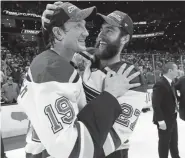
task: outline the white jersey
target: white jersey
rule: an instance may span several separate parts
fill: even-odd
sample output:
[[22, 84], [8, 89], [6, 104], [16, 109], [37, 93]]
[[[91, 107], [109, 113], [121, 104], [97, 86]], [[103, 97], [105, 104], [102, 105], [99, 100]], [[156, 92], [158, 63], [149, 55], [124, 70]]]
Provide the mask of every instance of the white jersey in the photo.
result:
[[[86, 101], [81, 79], [76, 70], [66, 61], [54, 52], [50, 50], [48, 50], [37, 56], [33, 61], [29, 69], [23, 84], [18, 100], [19, 104], [22, 106], [30, 121], [34, 129], [33, 131], [30, 131], [27, 137], [27, 144], [25, 148], [28, 157], [38, 157], [71, 158], [92, 158], [99, 153], [107, 136], [108, 132], [112, 126], [115, 120], [119, 115], [121, 111], [119, 104], [116, 105], [117, 101], [113, 96], [105, 92], [100, 95], [97, 99], [86, 105]], [[103, 109], [107, 106], [111, 109], [103, 116], [98, 113], [98, 106]], [[105, 125], [103, 130], [101, 123]], [[104, 101], [107, 97], [109, 101]], [[80, 111], [79, 109], [84, 109]]]
[[[116, 150], [127, 149], [129, 148], [129, 139], [133, 132], [139, 117], [141, 113], [142, 108], [145, 106], [146, 102], [146, 86], [142, 77], [141, 75], [135, 82], [140, 82], [142, 86], [130, 90], [122, 96], [118, 98], [117, 98], [119, 103], [120, 103], [122, 110], [122, 112], [117, 119], [109, 133], [104, 145], [104, 151], [106, 156]], [[106, 75], [106, 68], [102, 70], [97, 69], [94, 71], [92, 71], [89, 64], [85, 70], [83, 77], [83, 82], [84, 90], [86, 95], [87, 101], [89, 101], [98, 96], [102, 91], [102, 87], [104, 79]], [[115, 71], [123, 64], [123, 62], [119, 62], [108, 67]]]

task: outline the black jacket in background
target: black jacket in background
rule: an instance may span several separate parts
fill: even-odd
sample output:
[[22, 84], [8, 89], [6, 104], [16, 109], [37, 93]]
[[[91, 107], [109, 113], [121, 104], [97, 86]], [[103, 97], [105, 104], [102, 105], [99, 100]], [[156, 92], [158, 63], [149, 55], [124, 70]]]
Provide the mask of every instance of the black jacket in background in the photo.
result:
[[176, 104], [175, 101], [175, 94], [174, 94], [170, 85], [170, 84], [165, 77], [161, 77], [159, 81], [154, 85], [153, 89], [152, 104], [154, 111], [153, 120], [154, 124], [157, 124], [158, 121], [162, 121], [163, 120], [166, 122], [171, 122], [175, 113]]
[[175, 86], [176, 90], [179, 90], [180, 94], [180, 97], [178, 97], [178, 100], [180, 104], [179, 105], [179, 114], [181, 119], [185, 121], [185, 76], [184, 76], [180, 78], [177, 82]]

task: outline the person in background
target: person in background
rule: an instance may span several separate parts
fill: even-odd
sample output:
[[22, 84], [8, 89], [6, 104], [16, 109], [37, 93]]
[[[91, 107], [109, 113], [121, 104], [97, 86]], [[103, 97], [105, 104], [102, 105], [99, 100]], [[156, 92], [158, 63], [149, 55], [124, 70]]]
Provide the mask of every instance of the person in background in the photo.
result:
[[153, 119], [154, 124], [156, 124], [158, 129], [158, 133], [159, 139], [158, 147], [159, 157], [162, 158], [168, 158], [169, 149], [170, 150], [172, 158], [181, 158], [179, 157], [178, 144], [178, 139], [177, 120], [176, 122], [177, 114], [177, 105], [175, 89], [173, 80], [177, 77], [178, 73], [178, 69], [177, 65], [173, 62], [169, 62], [163, 65], [162, 72], [163, 75], [160, 80], [156, 82], [156, 83], [153, 87], [152, 104], [154, 112]]
[[15, 83], [19, 84], [20, 76], [20, 72], [18, 68], [16, 67], [18, 66], [14, 66], [12, 70], [11, 76], [12, 76]]
[[2, 97], [5, 101], [5, 103], [15, 103], [17, 102], [17, 98], [19, 94], [19, 89], [18, 84], [13, 82], [13, 78], [12, 77], [8, 77], [8, 79], [7, 83], [5, 83], [2, 87], [2, 92], [1, 90], [2, 96]]
[[26, 77], [26, 73], [25, 72], [27, 71], [25, 71], [21, 73], [20, 81], [19, 85], [20, 89], [22, 85], [25, 77]]
[[5, 82], [6, 78], [4, 73], [3, 72], [2, 70], [1, 72], [1, 79], [0, 77], [1, 83], [1, 89], [2, 87], [2, 86]]
[[29, 66], [26, 66], [24, 72], [27, 72], [29, 68]]
[[179, 69], [178, 73], [178, 77], [176, 78], [180, 78], [185, 75], [183, 70], [181, 70]]
[[178, 79], [177, 83], [175, 85], [176, 90], [179, 92], [177, 96], [177, 98], [179, 102], [179, 114], [181, 119], [185, 121], [185, 76], [182, 76], [182, 77]]

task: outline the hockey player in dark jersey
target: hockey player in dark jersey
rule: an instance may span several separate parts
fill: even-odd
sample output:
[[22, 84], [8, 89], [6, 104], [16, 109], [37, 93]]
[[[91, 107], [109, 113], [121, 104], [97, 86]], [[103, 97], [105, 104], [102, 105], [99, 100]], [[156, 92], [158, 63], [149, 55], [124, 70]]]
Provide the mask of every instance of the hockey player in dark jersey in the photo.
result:
[[[97, 24], [101, 24], [101, 29], [97, 39], [97, 42], [95, 48], [91, 48], [91, 54], [95, 55], [95, 61], [92, 65], [92, 68], [100, 69], [103, 73], [99, 72], [101, 71], [89, 72], [85, 71], [85, 74], [83, 78], [83, 82], [84, 88], [86, 95], [87, 101], [89, 101], [100, 93], [100, 87], [96, 85], [101, 85], [101, 81], [103, 77], [103, 75], [107, 73], [107, 69], [116, 71], [117, 72], [120, 67], [123, 63], [120, 55], [124, 47], [128, 44], [132, 37], [133, 31], [133, 23], [130, 17], [126, 14], [119, 11], [115, 11], [107, 16], [100, 14], [99, 13], [96, 19]], [[107, 158], [128, 158], [129, 141], [127, 140], [123, 144], [122, 148], [118, 148], [117, 151], [111, 154], [108, 154]], [[143, 76], [141, 75], [131, 82], [134, 83], [139, 82], [143, 85], [136, 89], [136, 91], [142, 91], [142, 92], [146, 91], [146, 88]], [[139, 106], [135, 96], [133, 95], [132, 99], [138, 104], [131, 106], [141, 110], [144, 105], [144, 102], [141, 102], [140, 107]], [[89, 58], [88, 53], [84, 52], [80, 53], [85, 59]], [[127, 134], [120, 135], [123, 133], [119, 133], [117, 138], [122, 137]], [[129, 131], [125, 128], [125, 132], [131, 134], [132, 132], [131, 130]], [[139, 69], [135, 68], [132, 73], [136, 72]], [[49, 10], [53, 8], [49, 6], [50, 7], [46, 8]], [[95, 86], [94, 80], [98, 81]], [[101, 158], [105, 157], [106, 154], [101, 156]], [[45, 14], [48, 14], [46, 9]], [[93, 79], [93, 83], [89, 83], [92, 81]], [[124, 139], [121, 138], [123, 142]], [[42, 18], [45, 19], [45, 16]], [[89, 77], [91, 80], [90, 82]], [[90, 70], [93, 71], [95, 70]]]
[[[128, 77], [133, 67], [130, 67], [124, 72], [126, 65], [123, 65], [118, 73], [113, 77], [108, 76], [104, 79], [105, 85], [101, 94], [87, 103], [86, 101], [81, 78], [70, 62], [75, 52], [86, 50], [85, 44], [85, 40], [88, 35], [88, 33], [85, 27], [85, 20], [91, 13], [92, 15], [96, 7], [93, 7], [81, 10], [70, 3], [62, 3], [59, 8], [56, 9], [50, 19], [50, 24], [46, 25], [46, 30], [49, 34], [50, 44], [50, 48], [38, 55], [33, 61], [29, 69], [25, 79], [18, 99], [19, 103], [23, 108], [28, 116], [34, 129], [34, 131], [27, 136], [27, 144], [25, 149], [26, 153], [26, 157], [38, 157], [47, 158], [45, 157], [64, 158], [90, 158], [99, 157], [103, 152], [103, 145], [115, 121], [121, 113], [121, 107], [116, 98], [123, 95], [131, 88], [136, 87], [141, 84], [132, 84], [128, 83], [140, 73], [136, 73]], [[109, 82], [113, 82], [113, 84], [108, 84]]]

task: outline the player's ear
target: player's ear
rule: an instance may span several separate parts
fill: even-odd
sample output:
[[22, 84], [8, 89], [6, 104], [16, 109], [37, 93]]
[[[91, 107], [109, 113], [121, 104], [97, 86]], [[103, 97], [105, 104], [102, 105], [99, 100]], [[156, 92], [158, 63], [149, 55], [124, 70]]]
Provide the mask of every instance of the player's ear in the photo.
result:
[[130, 36], [131, 35], [126, 35], [122, 37], [121, 40], [121, 44], [124, 45], [129, 42]]
[[62, 40], [64, 37], [64, 32], [61, 28], [57, 27], [53, 27], [52, 29], [53, 33], [55, 36], [55, 37], [58, 41], [62, 41]]

